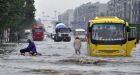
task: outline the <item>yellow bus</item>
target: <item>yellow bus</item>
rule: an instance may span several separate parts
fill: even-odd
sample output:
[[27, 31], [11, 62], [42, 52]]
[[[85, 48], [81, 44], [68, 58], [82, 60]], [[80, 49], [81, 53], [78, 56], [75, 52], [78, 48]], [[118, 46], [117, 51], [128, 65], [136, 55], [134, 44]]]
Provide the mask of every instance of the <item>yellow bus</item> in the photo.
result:
[[125, 22], [125, 21], [114, 16], [109, 16], [111, 17], [107, 16], [109, 17], [97, 17], [94, 19], [90, 21], [89, 21], [87, 29], [87, 45], [88, 51], [90, 56], [131, 56], [132, 49], [135, 47], [135, 43], [134, 41], [136, 40], [129, 40], [129, 35], [132, 35], [131, 29], [128, 24], [128, 22]]

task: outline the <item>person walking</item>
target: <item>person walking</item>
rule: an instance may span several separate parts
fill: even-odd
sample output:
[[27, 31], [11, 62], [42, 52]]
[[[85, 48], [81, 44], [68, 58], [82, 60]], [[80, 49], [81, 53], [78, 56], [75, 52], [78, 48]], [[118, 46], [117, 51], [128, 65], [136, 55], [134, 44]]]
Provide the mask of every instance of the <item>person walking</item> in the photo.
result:
[[80, 54], [81, 52], [80, 53], [81, 45], [81, 41], [79, 37], [75, 37], [74, 43], [73, 46], [74, 44], [75, 54]]

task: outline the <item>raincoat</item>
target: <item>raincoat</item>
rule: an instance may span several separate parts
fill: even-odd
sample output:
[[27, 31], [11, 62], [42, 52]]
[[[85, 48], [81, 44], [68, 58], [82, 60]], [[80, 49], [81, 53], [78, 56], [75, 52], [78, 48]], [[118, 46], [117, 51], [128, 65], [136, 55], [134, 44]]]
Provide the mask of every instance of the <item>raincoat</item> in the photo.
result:
[[28, 41], [29, 45], [27, 46], [28, 47], [20, 50], [20, 53], [24, 55], [26, 51], [27, 52], [28, 52], [33, 55], [36, 53], [37, 54], [36, 46], [35, 46], [34, 42], [33, 42], [29, 40]]
[[30, 41], [28, 47], [25, 49], [29, 50], [34, 53], [37, 53], [35, 44], [33, 44], [35, 43]]
[[75, 39], [74, 42], [74, 47], [76, 55], [78, 51], [80, 55], [81, 42], [81, 40], [79, 39]]

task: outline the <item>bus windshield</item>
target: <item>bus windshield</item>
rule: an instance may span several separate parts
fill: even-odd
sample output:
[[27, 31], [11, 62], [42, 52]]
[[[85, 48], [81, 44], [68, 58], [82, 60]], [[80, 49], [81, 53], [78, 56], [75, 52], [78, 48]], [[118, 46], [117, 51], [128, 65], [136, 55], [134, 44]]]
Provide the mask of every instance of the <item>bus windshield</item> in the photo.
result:
[[125, 38], [125, 34], [124, 36], [125, 32], [125, 26], [124, 28], [123, 24], [94, 24], [92, 30], [92, 39], [95, 40], [102, 40], [109, 41], [120, 40], [124, 40]]
[[32, 30], [34, 31], [32, 32], [44, 32], [44, 29], [40, 28], [36, 28]]

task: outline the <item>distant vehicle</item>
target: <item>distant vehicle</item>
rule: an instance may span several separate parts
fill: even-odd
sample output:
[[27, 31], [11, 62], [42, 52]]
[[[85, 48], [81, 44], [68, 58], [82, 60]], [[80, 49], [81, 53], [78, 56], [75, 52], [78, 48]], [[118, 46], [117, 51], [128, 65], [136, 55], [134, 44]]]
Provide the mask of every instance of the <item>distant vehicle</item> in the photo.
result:
[[80, 29], [75, 29], [74, 34], [74, 36], [78, 36], [79, 37], [81, 41], [86, 41], [86, 36], [85, 32], [86, 34], [85, 29], [79, 28]]
[[136, 43], [136, 32], [135, 34], [136, 28], [133, 28], [129, 26], [128, 22], [125, 21], [115, 16], [108, 16], [106, 17], [97, 17], [94, 19], [90, 21], [89, 21], [87, 29], [87, 46], [89, 51], [89, 55], [92, 56], [131, 56], [132, 50], [134, 47], [135, 49]]
[[54, 33], [50, 33], [51, 40], [52, 39], [54, 39], [54, 35], [56, 35], [56, 33], [52, 32]]
[[38, 41], [42, 41], [44, 38], [44, 32], [45, 30], [43, 26], [32, 26], [32, 30], [33, 40]]
[[25, 29], [24, 32], [25, 38], [28, 39], [32, 39], [31, 36], [32, 38], [32, 33], [31, 29]]
[[71, 41], [71, 36], [70, 32], [71, 34], [71, 29], [65, 26], [66, 25], [62, 23], [58, 23], [55, 28], [55, 32], [54, 37], [53, 37], [55, 42], [66, 41], [67, 42]]

